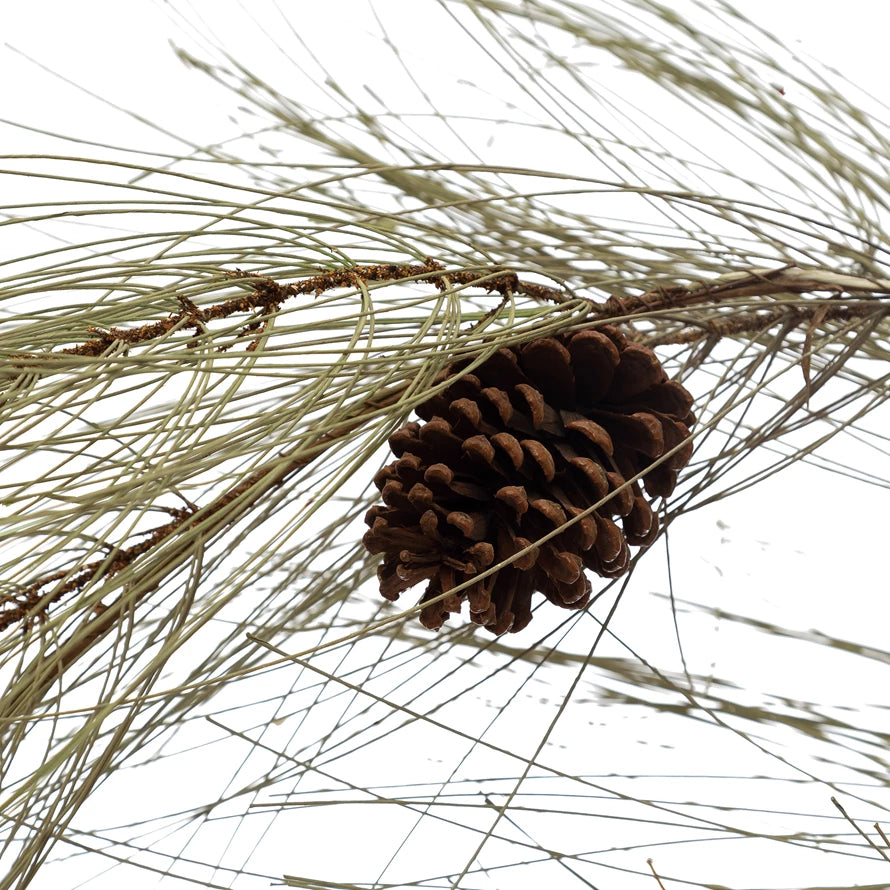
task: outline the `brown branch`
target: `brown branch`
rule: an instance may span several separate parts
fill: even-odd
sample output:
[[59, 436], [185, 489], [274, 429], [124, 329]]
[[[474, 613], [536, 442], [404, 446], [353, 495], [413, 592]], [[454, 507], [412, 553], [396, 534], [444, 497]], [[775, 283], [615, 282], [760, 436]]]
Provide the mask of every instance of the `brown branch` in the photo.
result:
[[698, 322], [679, 331], [647, 340], [649, 346], [689, 344], [706, 339], [715, 339], [743, 334], [754, 334], [767, 330], [777, 324], [792, 320], [797, 324], [809, 320], [811, 330], [828, 320], [843, 321], [869, 316], [877, 312], [890, 312], [890, 305], [882, 308], [873, 301], [860, 301], [830, 307], [823, 302], [808, 306], [784, 306], [770, 310], [742, 313], [722, 320], [714, 319]]
[[[48, 607], [73, 592], [81, 590], [98, 575], [110, 577], [118, 573], [134, 561], [137, 557], [150, 550], [182, 525], [192, 514], [192, 510], [175, 510], [178, 516], [171, 522], [145, 533], [146, 537], [143, 541], [123, 549], [115, 549], [113, 555], [88, 563], [74, 575], [70, 575], [70, 570], [60, 570], [39, 578], [16, 594], [5, 594], [0, 597], [0, 633], [11, 625], [21, 622], [26, 629], [36, 621], [46, 620]], [[48, 592], [43, 591], [50, 585], [65, 578], [69, 579]]]
[[836, 294], [861, 292], [881, 296], [890, 295], [890, 281], [865, 278], [828, 272], [823, 270], [804, 270], [791, 265], [773, 269], [754, 269], [747, 272], [732, 273], [709, 282], [699, 283], [688, 286], [657, 287], [641, 295], [622, 298], [611, 296], [597, 314], [610, 318], [623, 315], [629, 316], [656, 311], [708, 304], [734, 297], [762, 297], [780, 294], [802, 294], [816, 292], [827, 292]]
[[[5, 607], [0, 613], [0, 631], [20, 621], [25, 629], [35, 622], [45, 620], [48, 607], [74, 592], [79, 592], [92, 582], [113, 577], [132, 564], [141, 556], [154, 550], [178, 531], [193, 527], [211, 535], [232, 525], [258, 501], [254, 497], [239, 510], [226, 509], [253, 489], [258, 496], [278, 487], [355, 429], [365, 423], [372, 414], [395, 403], [408, 385], [401, 384], [356, 407], [354, 417], [320, 438], [309, 451], [289, 460], [275, 460], [274, 465], [261, 468], [216, 498], [204, 509], [177, 509], [173, 520], [146, 533], [143, 541], [114, 549], [113, 555], [88, 563], [73, 575], [69, 570], [60, 570], [38, 578], [17, 594], [0, 596], [0, 607]], [[125, 598], [123, 594], [112, 606], [102, 606], [96, 611], [103, 624], [109, 620], [111, 612], [120, 607]], [[66, 578], [64, 582], [46, 593], [42, 593], [49, 585]], [[270, 480], [262, 491], [258, 490], [262, 481]], [[129, 598], [129, 608], [135, 603]]]
[[[242, 329], [242, 334], [256, 334], [248, 349], [256, 349], [265, 324], [261, 319], [278, 310], [286, 300], [302, 295], [318, 296], [330, 290], [357, 286], [363, 282], [396, 282], [410, 279], [432, 284], [442, 292], [451, 284], [466, 285], [477, 284], [488, 292], [496, 292], [505, 297], [516, 292], [541, 301], [564, 302], [568, 298], [562, 290], [520, 280], [515, 272], [497, 267], [482, 272], [456, 271], [449, 273], [441, 263], [428, 257], [422, 264], [389, 264], [361, 265], [325, 271], [293, 283], [282, 285], [270, 278], [237, 270], [225, 274], [227, 278], [252, 280], [253, 292], [202, 309], [183, 296], [178, 297], [182, 309], [164, 319], [132, 328], [113, 327], [106, 330], [94, 327], [88, 329], [94, 338], [78, 345], [61, 349], [55, 355], [100, 356], [116, 341], [132, 345], [158, 338], [183, 325], [193, 328], [198, 335], [206, 323], [241, 313], [258, 312], [257, 316]], [[20, 354], [11, 356], [18, 366], [23, 360], [36, 359], [45, 362], [47, 355]]]

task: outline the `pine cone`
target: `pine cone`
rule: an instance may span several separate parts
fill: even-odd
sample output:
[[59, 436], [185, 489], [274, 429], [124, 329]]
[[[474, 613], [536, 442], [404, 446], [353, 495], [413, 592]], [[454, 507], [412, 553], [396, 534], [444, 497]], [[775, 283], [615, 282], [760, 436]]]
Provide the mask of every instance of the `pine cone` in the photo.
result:
[[[685, 446], [645, 475], [642, 485], [651, 499], [672, 493], [680, 470], [691, 457], [692, 396], [679, 384], [669, 380], [655, 354], [609, 325], [504, 348], [416, 409], [423, 423], [411, 422], [390, 437], [389, 444], [397, 459], [374, 477], [384, 503], [369, 510], [364, 545], [372, 554], [385, 554], [378, 571], [381, 595], [390, 600], [422, 581], [428, 581], [423, 603], [519, 552], [622, 485], [672, 447], [686, 440]], [[628, 570], [630, 545], [647, 547], [657, 535], [658, 519], [636, 481], [604, 505], [496, 573], [422, 610], [421, 623], [435, 630], [467, 600], [471, 619], [496, 634], [523, 629], [531, 619], [531, 595], [538, 590], [560, 608], [581, 609], [588, 603], [592, 588], [584, 567], [610, 579]], [[455, 377], [470, 361], [450, 364], [439, 380]]]

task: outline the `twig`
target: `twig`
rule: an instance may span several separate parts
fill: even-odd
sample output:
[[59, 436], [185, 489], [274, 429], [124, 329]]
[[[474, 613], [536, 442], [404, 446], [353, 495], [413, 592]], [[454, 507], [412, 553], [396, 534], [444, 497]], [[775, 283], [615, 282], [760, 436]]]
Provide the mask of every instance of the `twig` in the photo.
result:
[[[833, 795], [830, 799], [843, 816], [856, 830], [866, 841], [869, 845], [879, 853], [886, 861], [890, 862], [890, 856], [882, 849], [875, 844], [872, 840], [856, 823], [847, 813], [838, 800]], [[880, 832], [883, 838], [883, 832]], [[886, 843], [886, 837], [884, 839]]]
[[659, 886], [660, 890], [665, 890], [664, 886], [661, 880], [654, 867], [654, 862], [652, 858], [648, 858], [647, 862]]

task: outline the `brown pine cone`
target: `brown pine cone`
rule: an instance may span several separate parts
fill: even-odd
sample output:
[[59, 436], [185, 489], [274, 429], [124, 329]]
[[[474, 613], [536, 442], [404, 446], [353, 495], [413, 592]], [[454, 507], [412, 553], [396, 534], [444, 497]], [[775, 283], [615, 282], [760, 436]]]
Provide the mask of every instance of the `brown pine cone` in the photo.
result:
[[[364, 545], [372, 554], [385, 554], [378, 571], [381, 594], [391, 600], [423, 580], [429, 582], [421, 602], [426, 602], [518, 552], [603, 498], [685, 439], [684, 447], [645, 475], [642, 485], [651, 499], [672, 493], [679, 470], [691, 459], [692, 396], [678, 383], [669, 381], [653, 350], [628, 340], [616, 327], [605, 326], [504, 348], [416, 409], [423, 423], [411, 422], [388, 439], [396, 459], [374, 477], [384, 502], [368, 511]], [[467, 600], [471, 619], [496, 634], [521, 630], [531, 619], [532, 593], [539, 591], [560, 608], [581, 609], [587, 604], [592, 591], [585, 567], [608, 579], [624, 574], [629, 565], [629, 545], [647, 547], [657, 536], [658, 520], [637, 481], [593, 512], [493, 575], [421, 610], [421, 623], [435, 630]], [[455, 377], [470, 361], [450, 364], [439, 380]]]

